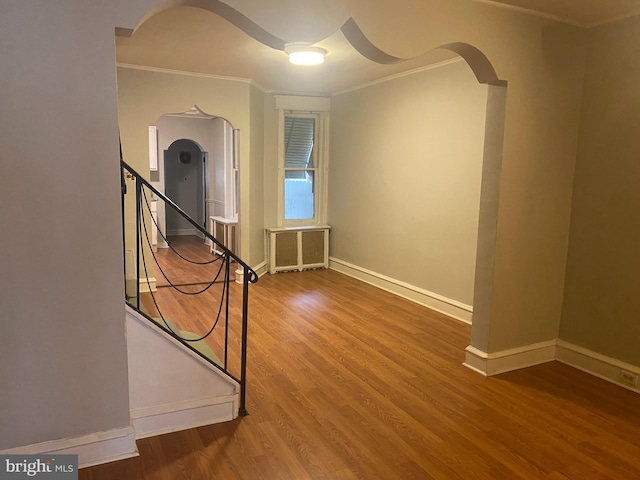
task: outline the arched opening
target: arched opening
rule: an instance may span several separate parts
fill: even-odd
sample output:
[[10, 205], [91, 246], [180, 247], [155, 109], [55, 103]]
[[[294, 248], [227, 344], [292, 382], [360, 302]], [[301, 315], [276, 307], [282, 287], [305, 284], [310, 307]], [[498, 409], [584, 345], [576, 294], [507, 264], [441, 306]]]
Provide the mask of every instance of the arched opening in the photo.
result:
[[465, 60], [475, 75], [479, 83], [487, 85], [487, 97], [481, 184], [475, 269], [472, 330], [470, 344], [466, 350], [465, 365], [486, 374], [484, 361], [488, 347], [491, 315], [499, 206], [500, 189], [506, 108], [507, 82], [500, 79], [488, 58], [477, 47], [464, 43], [451, 43], [439, 47], [457, 53]]
[[[205, 173], [207, 167], [205, 153], [197, 143], [189, 139], [180, 139], [174, 141], [164, 153], [164, 165], [165, 195], [175, 202], [183, 211], [201, 225], [206, 227], [205, 218], [205, 191], [207, 186], [205, 182]], [[195, 228], [173, 210], [168, 210], [166, 214], [166, 236], [201, 236]]]
[[[238, 219], [238, 174], [237, 143], [238, 133], [230, 122], [224, 118], [203, 112], [196, 105], [184, 113], [166, 113], [157, 118], [153, 125], [157, 130], [158, 169], [149, 173], [152, 185], [176, 203], [182, 208], [181, 198], [185, 197], [190, 204], [198, 206], [185, 210], [201, 227], [211, 231], [210, 218]], [[192, 230], [184, 221], [176, 219], [182, 226], [171, 224], [170, 213], [166, 211], [164, 204], [160, 202], [157, 207], [159, 229], [162, 234], [158, 240], [159, 248], [167, 247], [162, 235], [190, 235]], [[189, 152], [192, 156], [187, 164], [180, 160], [180, 152]], [[190, 145], [190, 149], [185, 149], [186, 145]], [[191, 171], [191, 175], [184, 174]]]
[[[499, 192], [506, 89], [506, 83], [499, 78], [487, 57], [478, 49], [466, 43], [449, 43], [438, 47], [450, 51], [462, 57], [470, 67], [479, 83], [486, 86], [486, 102], [484, 144], [482, 155], [482, 173], [477, 241], [477, 252], [475, 260], [475, 277], [473, 299], [473, 310], [472, 345], [480, 349], [485, 349], [487, 345], [491, 307]], [[263, 163], [245, 157], [243, 161], [255, 173], [254, 167], [262, 168], [262, 177], [257, 183], [261, 188], [252, 188], [251, 198], [254, 203], [244, 211], [251, 214], [242, 219], [241, 229], [248, 228], [245, 236], [247, 251], [240, 250], [242, 254], [258, 251], [257, 259], [264, 250], [264, 244], [259, 243], [264, 237], [264, 227], [270, 226], [276, 216], [271, 210], [276, 203], [270, 195], [270, 179], [274, 176], [271, 172], [273, 165], [269, 163], [268, 141], [270, 133], [267, 120], [268, 114], [264, 114], [264, 125], [253, 124], [252, 128], [263, 128], [260, 132], [262, 140], [267, 139], [265, 149], [261, 151]], [[264, 52], [261, 48], [269, 43], [264, 42], [255, 50], [268, 57], [267, 62], [286, 61], [285, 56], [273, 51]], [[394, 72], [402, 72], [402, 59], [388, 58], [383, 64], [394, 65]], [[362, 55], [368, 41], [363, 34], [356, 52]], [[164, 6], [192, 5], [188, 2], [171, 2]], [[350, 42], [352, 38], [346, 32], [348, 26], [346, 22], [341, 31]], [[314, 86], [315, 79], [304, 77], [310, 82], [303, 85]], [[212, 11], [207, 2], [198, 5]], [[332, 111], [332, 131], [336, 113]], [[244, 179], [243, 186], [247, 185], [249, 174]], [[259, 143], [255, 142], [252, 147], [252, 153]], [[336, 162], [331, 162], [330, 175]], [[292, 79], [296, 75], [280, 75]], [[259, 174], [251, 173], [252, 177], [259, 178]], [[332, 179], [329, 186], [337, 184]], [[354, 61], [354, 57], [349, 57], [348, 62]], [[335, 237], [341, 234], [334, 230]], [[352, 66], [349, 71], [358, 70]], [[381, 51], [374, 48], [371, 52]], [[390, 154], [389, 159], [395, 158]], [[257, 118], [251, 114], [252, 119]]]

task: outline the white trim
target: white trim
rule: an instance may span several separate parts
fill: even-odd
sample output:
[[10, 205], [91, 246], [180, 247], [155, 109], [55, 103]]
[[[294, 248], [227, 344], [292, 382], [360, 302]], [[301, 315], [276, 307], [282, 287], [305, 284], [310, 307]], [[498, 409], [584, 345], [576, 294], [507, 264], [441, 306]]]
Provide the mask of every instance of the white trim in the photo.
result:
[[331, 100], [329, 97], [311, 96], [285, 95], [274, 95], [276, 107], [274, 108], [281, 110], [308, 112], [328, 112], [330, 109]]
[[244, 280], [244, 268], [241, 268], [239, 265], [235, 272], [235, 282], [239, 284], [243, 284]]
[[255, 80], [239, 77], [234, 77], [203, 73], [179, 70], [169, 69], [165, 68], [117, 62], [115, 66], [122, 68], [160, 73], [171, 74], [220, 80], [238, 82], [250, 84], [264, 92], [267, 93], [267, 89], [254, 81]]
[[238, 393], [237, 395], [214, 397], [137, 409], [131, 411], [131, 417], [134, 427], [136, 439], [140, 439], [188, 429], [232, 420], [237, 417], [238, 407]]
[[587, 28], [591, 28], [608, 24], [624, 20], [640, 15], [640, 9], [635, 12], [626, 14], [614, 17], [591, 24], [587, 25]]
[[155, 277], [144, 277], [146, 278], [142, 278], [139, 280], [140, 286], [140, 292], [143, 293], [156, 292], [157, 290], [157, 281]]
[[200, 233], [197, 229], [193, 228], [191, 229], [173, 229], [167, 230], [167, 237], [172, 236], [192, 236], [196, 235]]
[[487, 368], [487, 356], [486, 352], [484, 352], [470, 345], [465, 348], [465, 360], [462, 364], [465, 366], [484, 376], [487, 376], [486, 370]]
[[640, 393], [640, 383], [634, 387], [621, 382], [620, 377], [621, 371], [626, 371], [640, 376], [640, 367], [635, 366], [570, 343], [562, 340], [557, 340], [556, 355], [556, 359], [561, 362], [605, 380], [616, 384], [634, 392]]
[[555, 360], [622, 387], [636, 393], [640, 393], [640, 380], [636, 386], [626, 384], [621, 381], [621, 375], [622, 371], [637, 375], [640, 378], [640, 367], [601, 354], [588, 349], [562, 340], [557, 339], [498, 352], [488, 353], [470, 345], [466, 349], [465, 361], [463, 365], [485, 376], [490, 376], [540, 364]]
[[579, 27], [588, 27], [589, 25], [573, 20], [559, 16], [544, 12], [514, 5], [499, 2], [491, 0], [472, 0], [479, 3], [524, 14], [530, 15], [550, 20], [568, 24]]
[[492, 353], [487, 353], [470, 345], [465, 350], [465, 362], [462, 364], [473, 370], [486, 376], [491, 376], [548, 362], [555, 360], [556, 340], [551, 340], [538, 343]]
[[150, 171], [158, 171], [158, 137], [157, 126], [153, 125], [148, 126], [149, 132], [149, 165]]
[[326, 91], [314, 92], [294, 90], [269, 89], [264, 89], [264, 93], [269, 94], [279, 95], [298, 96], [304, 96], [331, 97], [331, 92]]
[[[251, 268], [256, 272], [259, 278], [267, 273], [267, 262], [266, 260]], [[235, 272], [235, 283], [242, 284], [244, 280], [244, 268], [238, 267]]]
[[640, 14], [640, 10], [618, 16], [600, 20], [593, 23], [586, 23], [560, 16], [549, 13], [508, 4], [492, 0], [473, 0], [475, 2], [521, 13], [563, 23], [583, 28], [590, 28], [622, 20], [636, 16]]
[[[157, 290], [157, 281], [155, 277], [143, 277], [139, 279], [139, 290], [141, 293], [156, 292]], [[136, 280], [135, 276], [127, 275], [126, 282], [126, 288], [127, 292], [134, 292], [136, 289], [135, 279]]]
[[257, 265], [257, 266], [251, 268], [256, 272], [259, 278], [267, 273], [267, 261], [265, 260]]
[[414, 69], [398, 73], [375, 80], [339, 91], [332, 94], [332, 97], [344, 94], [361, 89], [390, 81], [422, 72], [447, 66], [453, 64], [466, 61], [461, 56], [457, 56], [454, 58], [450, 59], [427, 65]]
[[285, 115], [283, 109], [277, 109], [278, 121], [277, 153], [278, 166], [277, 179], [277, 225], [280, 226], [284, 224], [284, 160], [285, 152], [284, 135]]
[[420, 288], [401, 281], [366, 269], [336, 258], [330, 256], [329, 261], [329, 268], [357, 279], [397, 295], [468, 324], [471, 324], [473, 308], [469, 305]]
[[78, 454], [79, 468], [82, 468], [138, 456], [135, 440], [135, 434], [134, 429], [130, 426], [123, 428], [89, 434], [79, 437], [49, 441], [0, 451], [1, 454]]
[[[329, 112], [331, 99], [327, 97], [276, 96], [276, 107], [278, 118], [277, 156], [278, 160], [277, 209], [277, 227], [292, 227], [297, 226], [322, 225], [326, 222], [328, 190], [329, 131]], [[285, 120], [287, 116], [315, 119], [315, 136], [318, 141], [318, 148], [313, 149], [315, 166], [314, 215], [312, 219], [290, 220], [284, 219], [285, 205], [284, 193], [285, 185], [285, 151], [284, 136]]]

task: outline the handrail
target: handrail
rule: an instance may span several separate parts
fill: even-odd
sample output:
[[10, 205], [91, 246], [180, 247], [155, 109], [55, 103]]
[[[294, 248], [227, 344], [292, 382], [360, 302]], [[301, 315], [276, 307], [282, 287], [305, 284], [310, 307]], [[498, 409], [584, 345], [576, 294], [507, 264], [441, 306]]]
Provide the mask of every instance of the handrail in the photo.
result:
[[163, 201], [169, 204], [185, 219], [194, 226], [197, 230], [203, 234], [209, 239], [214, 242], [227, 254], [239, 264], [249, 271], [250, 276], [249, 283], [256, 283], [258, 279], [258, 275], [254, 270], [223, 244], [217, 240], [214, 236], [201, 226], [187, 214], [176, 204], [170, 199], [160, 192], [134, 169], [123, 160], [121, 160], [121, 165], [140, 181], [142, 185], [146, 187]]
[[[135, 217], [136, 233], [135, 260], [136, 284], [135, 293], [138, 305], [134, 305], [127, 300], [127, 304], [148, 320], [155, 324], [181, 343], [237, 382], [240, 386], [238, 415], [243, 416], [248, 414], [245, 407], [246, 399], [246, 369], [247, 347], [248, 305], [248, 283], [257, 283], [258, 274], [227, 247], [201, 226], [170, 199], [156, 189], [134, 169], [121, 159], [122, 180], [123, 247], [126, 255], [125, 232], [125, 196], [127, 192], [126, 177], [135, 180]], [[162, 322], [143, 311], [140, 298], [140, 268], [144, 269], [143, 275], [147, 278], [147, 283], [149, 277], [146, 257], [142, 250], [143, 230], [149, 248], [151, 244], [143, 210], [143, 198], [149, 211], [150, 207], [143, 186], [147, 189], [191, 224], [198, 232], [217, 245], [222, 253], [218, 259], [199, 264], [204, 265], [219, 261], [223, 262], [211, 282], [204, 288], [197, 292], [183, 291], [171, 282], [158, 262], [156, 255], [150, 247], [151, 255], [161, 273], [175, 290], [186, 295], [196, 295], [205, 292], [217, 282], [224, 268], [219, 308], [213, 314], [215, 318], [209, 331], [202, 336], [198, 335], [194, 338], [182, 338], [188, 334], [178, 328], [174, 331], [175, 325], [164, 317], [153, 292], [149, 284], [150, 296]], [[243, 270], [241, 334], [240, 373], [237, 377], [231, 372], [228, 365], [229, 341], [229, 321], [230, 263], [233, 259]], [[210, 358], [194, 346], [196, 343], [202, 341], [213, 333], [224, 312], [224, 346], [222, 365], [214, 360], [218, 356], [209, 349], [214, 358]], [[193, 263], [197, 263], [184, 257], [174, 250], [182, 259]], [[128, 274], [125, 260], [125, 279]], [[155, 219], [153, 228], [158, 228]]]

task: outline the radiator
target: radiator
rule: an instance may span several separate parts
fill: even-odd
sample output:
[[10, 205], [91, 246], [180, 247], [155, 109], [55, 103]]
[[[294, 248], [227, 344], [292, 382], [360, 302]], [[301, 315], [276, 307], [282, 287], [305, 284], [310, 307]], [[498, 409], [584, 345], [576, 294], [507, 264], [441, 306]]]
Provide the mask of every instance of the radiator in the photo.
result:
[[329, 226], [324, 226], [305, 227], [267, 228], [269, 257], [269, 272], [274, 273], [284, 271], [301, 271], [307, 269], [328, 267], [329, 249]]

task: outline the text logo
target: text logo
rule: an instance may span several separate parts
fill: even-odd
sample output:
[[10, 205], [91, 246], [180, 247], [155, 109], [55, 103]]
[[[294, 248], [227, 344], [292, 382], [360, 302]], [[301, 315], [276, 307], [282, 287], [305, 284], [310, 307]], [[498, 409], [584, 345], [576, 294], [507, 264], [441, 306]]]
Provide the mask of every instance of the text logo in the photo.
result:
[[78, 455], [0, 455], [0, 480], [38, 479], [49, 480], [78, 480]]

